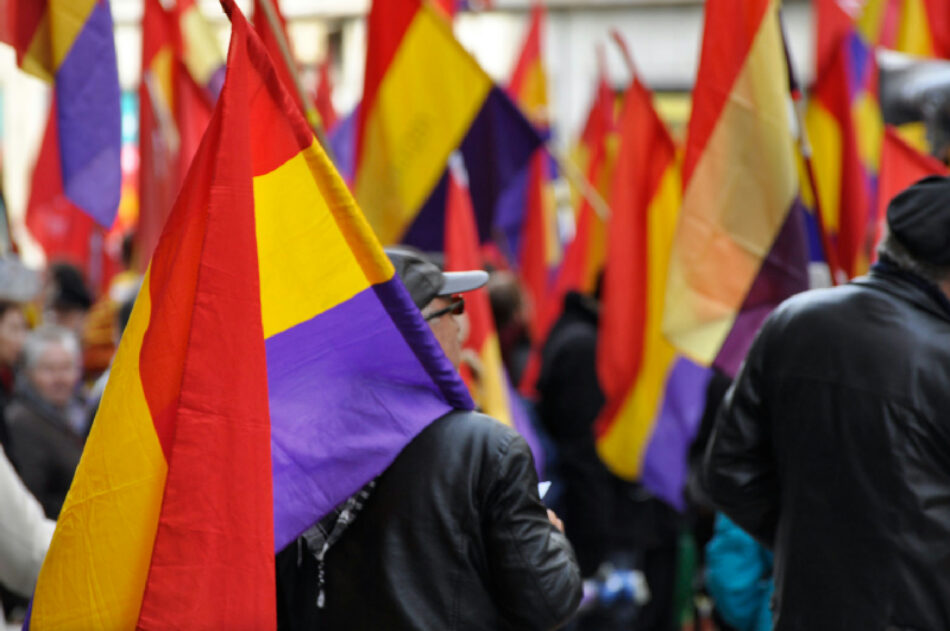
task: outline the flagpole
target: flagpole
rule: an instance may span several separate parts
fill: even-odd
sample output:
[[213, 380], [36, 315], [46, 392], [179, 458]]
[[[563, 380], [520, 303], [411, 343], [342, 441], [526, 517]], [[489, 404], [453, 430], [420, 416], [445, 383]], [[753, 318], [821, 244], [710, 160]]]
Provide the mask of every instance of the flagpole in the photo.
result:
[[546, 151], [554, 160], [558, 168], [577, 189], [603, 222], [610, 218], [610, 209], [607, 203], [596, 189], [569, 158], [560, 154], [552, 145], [551, 141], [545, 141], [544, 147]]
[[292, 78], [295, 90], [305, 110], [305, 115], [309, 124], [313, 130], [325, 152], [331, 160], [335, 162], [329, 142], [322, 124], [321, 118], [312, 100], [303, 88], [299, 73], [288, 42], [285, 36], [272, 0], [261, 0], [260, 4], [263, 9], [270, 28], [275, 37], [285, 64]]
[[839, 282], [840, 267], [837, 258], [837, 253], [834, 248], [824, 220], [824, 214], [812, 159], [812, 148], [808, 138], [803, 111], [804, 105], [802, 91], [791, 62], [791, 56], [783, 21], [780, 17], [781, 30], [787, 70], [789, 78], [789, 89], [798, 128], [798, 142], [813, 198], [815, 215], [818, 226], [822, 246], [829, 269], [832, 286], [837, 286]]
[[638, 75], [634, 61], [628, 45], [625, 39], [617, 29], [610, 29], [610, 36], [617, 45], [620, 51], [626, 65], [631, 75], [631, 80], [637, 79]]

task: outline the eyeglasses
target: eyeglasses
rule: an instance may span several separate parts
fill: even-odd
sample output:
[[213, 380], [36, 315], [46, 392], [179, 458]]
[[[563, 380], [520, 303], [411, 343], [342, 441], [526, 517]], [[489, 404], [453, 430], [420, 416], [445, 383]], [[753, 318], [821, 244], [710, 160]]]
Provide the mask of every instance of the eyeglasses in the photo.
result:
[[464, 298], [460, 296], [456, 296], [452, 300], [449, 306], [424, 316], [424, 320], [428, 322], [448, 314], [459, 315], [463, 314], [465, 305]]

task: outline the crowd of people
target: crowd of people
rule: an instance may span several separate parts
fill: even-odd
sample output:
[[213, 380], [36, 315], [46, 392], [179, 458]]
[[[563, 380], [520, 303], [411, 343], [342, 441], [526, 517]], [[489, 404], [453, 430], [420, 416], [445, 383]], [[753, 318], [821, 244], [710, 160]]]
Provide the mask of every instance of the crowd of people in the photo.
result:
[[[552, 488], [542, 501], [534, 458], [527, 442], [515, 430], [477, 412], [456, 411], [432, 423], [406, 447], [391, 466], [276, 555], [277, 617], [281, 629], [519, 629], [626, 630], [719, 629], [730, 631], [841, 629], [950, 629], [950, 427], [950, 178], [929, 177], [913, 185], [892, 201], [887, 214], [889, 232], [868, 275], [840, 287], [806, 292], [786, 301], [766, 321], [735, 380], [718, 372], [708, 384], [706, 408], [690, 452], [685, 515], [653, 496], [643, 485], [615, 477], [597, 457], [593, 425], [604, 402], [595, 367], [599, 315], [598, 294], [570, 292], [542, 350], [537, 402], [530, 402]], [[7, 624], [20, 622], [108, 377], [108, 357], [128, 319], [138, 285], [134, 273], [121, 274], [97, 302], [75, 266], [52, 264], [34, 301], [0, 300], [0, 580]], [[463, 361], [464, 295], [487, 284], [506, 368], [517, 379], [528, 361], [528, 305], [515, 276], [506, 270], [443, 272], [434, 259], [409, 247], [386, 250], [420, 313], [456, 369]]]
[[[0, 571], [12, 573], [10, 579], [0, 575], [0, 603], [7, 624], [18, 629], [25, 614], [30, 594], [55, 522], [66, 498], [108, 374], [109, 362], [133, 303], [137, 287], [137, 275], [127, 271], [114, 279], [107, 293], [97, 301], [80, 268], [66, 262], [55, 262], [45, 270], [40, 283], [31, 274], [6, 274], [7, 278], [26, 279], [0, 288], [0, 446], [0, 489], [2, 512], [22, 519], [14, 526], [5, 522], [0, 529], [0, 537], [16, 551], [19, 561], [0, 560]], [[20, 266], [15, 257], [2, 260], [4, 266]]]

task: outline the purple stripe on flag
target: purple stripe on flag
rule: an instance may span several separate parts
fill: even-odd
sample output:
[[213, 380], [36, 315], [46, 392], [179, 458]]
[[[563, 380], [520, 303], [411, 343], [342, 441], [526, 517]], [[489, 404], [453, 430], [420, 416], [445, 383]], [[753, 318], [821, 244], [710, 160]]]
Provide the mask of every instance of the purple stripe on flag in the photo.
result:
[[[397, 279], [362, 291], [349, 300], [301, 324], [266, 340], [274, 491], [274, 543], [278, 550], [387, 467], [401, 450], [424, 426], [456, 407], [473, 407], [466, 391], [461, 399], [454, 382], [464, 391], [463, 385]], [[394, 307], [397, 303], [407, 303], [414, 313]]]
[[121, 192], [121, 167], [120, 163], [121, 135], [120, 95], [115, 52], [112, 19], [107, 1], [99, 0], [56, 74], [55, 86], [63, 183], [67, 197], [104, 227], [111, 227], [117, 211]]
[[413, 246], [427, 252], [435, 252], [444, 251], [444, 243], [448, 188], [448, 170], [446, 170], [441, 177], [410, 226], [401, 239], [402, 243]]
[[543, 447], [527, 408], [528, 404], [513, 386], [506, 372], [503, 376], [508, 393], [510, 412], [513, 427], [518, 431], [528, 444], [534, 458], [536, 471], [540, 480], [544, 480], [545, 461]]
[[684, 358], [678, 358], [672, 367], [667, 379], [662, 406], [646, 449], [642, 471], [642, 483], [657, 496], [679, 510], [684, 510], [683, 490], [688, 476], [688, 450], [697, 432], [704, 412], [707, 386], [713, 370], [698, 365]]
[[331, 129], [327, 130], [328, 139], [333, 155], [336, 167], [347, 183], [352, 183], [355, 172], [356, 140], [356, 134], [360, 105], [358, 104], [351, 113], [341, 120]]
[[500, 207], [500, 202], [520, 174], [525, 171], [533, 153], [542, 143], [541, 135], [527, 120], [505, 91], [494, 86], [462, 142], [461, 148], [469, 178], [469, 184], [481, 241], [485, 242], [495, 237], [495, 230], [503, 232], [513, 246], [520, 236], [524, 214], [523, 193], [521, 205]]
[[735, 376], [759, 328], [771, 311], [788, 297], [809, 288], [808, 263], [809, 259], [808, 240], [805, 227], [805, 209], [800, 200], [796, 197], [783, 225], [759, 271], [750, 289], [735, 321], [714, 362], [715, 366], [731, 377]]
[[216, 101], [222, 90], [226, 74], [226, 65], [222, 65], [213, 72], [205, 84], [204, 88], [208, 93], [212, 101]]

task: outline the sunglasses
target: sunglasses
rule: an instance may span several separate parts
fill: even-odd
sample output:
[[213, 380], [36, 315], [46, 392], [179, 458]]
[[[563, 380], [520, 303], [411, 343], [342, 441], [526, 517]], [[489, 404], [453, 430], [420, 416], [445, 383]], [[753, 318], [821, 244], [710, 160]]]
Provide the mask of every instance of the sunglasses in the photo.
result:
[[459, 315], [463, 314], [465, 306], [464, 298], [460, 296], [455, 296], [447, 307], [444, 308], [424, 316], [424, 320], [427, 322], [441, 317], [448, 314]]

